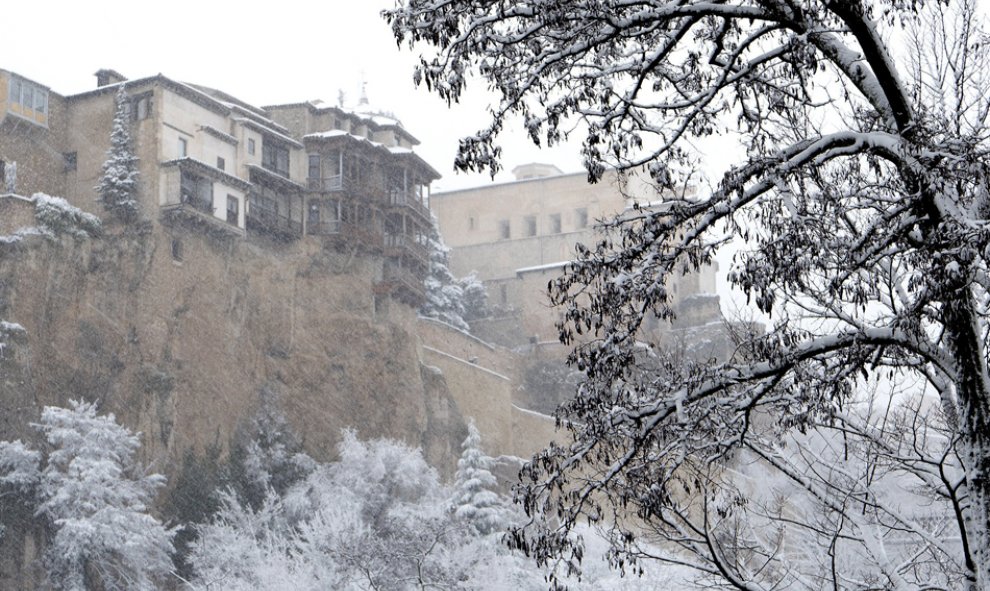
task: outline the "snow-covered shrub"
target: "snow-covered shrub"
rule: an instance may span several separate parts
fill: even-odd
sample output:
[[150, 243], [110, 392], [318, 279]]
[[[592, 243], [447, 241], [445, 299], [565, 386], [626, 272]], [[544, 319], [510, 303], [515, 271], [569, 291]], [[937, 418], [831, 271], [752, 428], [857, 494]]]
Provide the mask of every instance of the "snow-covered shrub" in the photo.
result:
[[107, 591], [156, 589], [156, 580], [171, 570], [172, 537], [174, 533], [148, 513], [148, 505], [165, 480], [160, 474], [147, 474], [133, 458], [140, 445], [137, 435], [116, 423], [113, 414], [98, 416], [95, 404], [70, 400], [69, 408], [46, 407], [36, 427], [42, 432], [47, 443], [46, 453], [32, 450], [19, 441], [0, 443], [0, 486], [17, 490], [23, 498], [35, 505], [35, 515], [44, 519], [51, 533], [45, 559], [50, 581], [55, 588], [74, 591], [98, 587]]
[[35, 203], [35, 216], [43, 232], [51, 237], [67, 234], [76, 238], [84, 238], [98, 236], [103, 229], [99, 218], [71, 205], [63, 198], [50, 196], [42, 193], [35, 193], [32, 197]]

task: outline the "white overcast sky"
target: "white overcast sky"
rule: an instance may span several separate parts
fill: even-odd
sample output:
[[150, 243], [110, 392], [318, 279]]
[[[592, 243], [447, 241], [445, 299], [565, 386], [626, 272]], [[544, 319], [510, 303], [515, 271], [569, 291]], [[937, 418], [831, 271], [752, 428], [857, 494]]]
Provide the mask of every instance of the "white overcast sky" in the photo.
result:
[[[95, 88], [94, 72], [101, 68], [115, 69], [131, 79], [160, 73], [177, 80], [215, 87], [257, 106], [317, 99], [336, 104], [340, 89], [353, 101], [357, 100], [364, 79], [372, 107], [393, 112], [422, 143], [416, 150], [444, 176], [433, 190], [459, 188], [489, 183], [488, 176], [456, 174], [451, 168], [458, 138], [472, 133], [485, 125], [488, 99], [479, 83], [468, 100], [448, 111], [446, 103], [411, 82], [417, 54], [404, 47], [400, 52], [380, 11], [394, 4], [394, 0], [284, 0], [260, 3], [223, 0], [173, 0], [154, 2], [135, 0], [49, 0], [45, 2], [3, 1], [2, 18], [6, 25], [0, 39], [0, 68], [14, 71], [65, 95]], [[530, 161], [551, 162], [567, 172], [582, 170], [577, 146], [541, 151], [519, 134], [503, 139], [505, 170]], [[511, 174], [503, 171], [496, 180], [511, 180]]]

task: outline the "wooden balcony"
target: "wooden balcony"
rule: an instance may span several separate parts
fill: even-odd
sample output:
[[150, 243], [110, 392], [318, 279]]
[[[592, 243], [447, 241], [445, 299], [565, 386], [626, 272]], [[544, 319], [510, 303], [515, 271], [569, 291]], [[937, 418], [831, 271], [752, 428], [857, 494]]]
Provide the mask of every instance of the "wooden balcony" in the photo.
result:
[[207, 206], [202, 203], [188, 202], [161, 205], [160, 209], [163, 223], [186, 222], [204, 228], [221, 236], [232, 237], [245, 236], [245, 230], [236, 225], [214, 216], [212, 210], [212, 206]]
[[389, 191], [388, 196], [388, 203], [391, 208], [411, 212], [423, 220], [430, 222], [431, 218], [431, 214], [429, 210], [422, 202], [418, 195], [412, 192], [399, 189], [394, 189]]
[[246, 218], [247, 226], [250, 231], [256, 232], [267, 233], [280, 240], [294, 240], [300, 238], [303, 233], [302, 220], [295, 220], [271, 210], [258, 207], [251, 207]]
[[426, 246], [414, 236], [405, 234], [385, 234], [384, 239], [385, 255], [393, 257], [410, 257], [423, 264], [427, 263], [429, 257], [429, 253]]
[[412, 306], [420, 306], [425, 298], [425, 290], [422, 276], [405, 267], [390, 265], [383, 270], [383, 280], [374, 286], [377, 293], [387, 293], [393, 297]]

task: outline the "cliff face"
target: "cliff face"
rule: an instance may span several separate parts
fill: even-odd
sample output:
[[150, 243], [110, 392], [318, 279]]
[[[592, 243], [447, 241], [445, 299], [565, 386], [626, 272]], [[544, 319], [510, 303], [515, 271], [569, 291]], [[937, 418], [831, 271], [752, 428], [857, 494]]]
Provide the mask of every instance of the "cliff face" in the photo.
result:
[[[424, 447], [429, 460], [439, 467], [455, 465], [463, 423], [442, 377], [425, 370], [420, 362], [414, 309], [383, 296], [373, 296], [373, 284], [382, 264], [378, 257], [326, 250], [319, 242], [306, 240], [290, 245], [218, 239], [193, 228], [170, 226], [161, 231], [113, 233], [91, 240], [30, 238], [0, 253], [0, 317], [23, 325], [27, 334], [5, 352], [0, 392], [4, 405], [0, 438], [32, 437], [27, 423], [36, 420], [42, 407], [75, 398], [99, 401], [103, 412], [114, 412], [122, 423], [143, 432], [143, 459], [169, 473], [186, 449], [200, 450], [213, 443], [224, 445], [257, 408], [259, 388], [268, 385], [278, 393], [280, 406], [312, 455], [330, 459], [341, 428], [354, 427], [362, 437], [388, 436]], [[173, 259], [173, 241], [180, 241], [181, 261]]]

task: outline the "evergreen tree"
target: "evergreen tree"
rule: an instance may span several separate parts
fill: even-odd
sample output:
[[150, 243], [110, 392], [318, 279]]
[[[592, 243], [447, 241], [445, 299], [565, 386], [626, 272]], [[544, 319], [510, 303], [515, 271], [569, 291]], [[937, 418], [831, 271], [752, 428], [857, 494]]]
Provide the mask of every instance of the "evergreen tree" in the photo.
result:
[[464, 308], [463, 319], [468, 322], [490, 316], [491, 311], [488, 305], [488, 299], [487, 292], [484, 285], [478, 277], [476, 271], [473, 271], [466, 276], [458, 280], [463, 296], [463, 306]]
[[453, 501], [454, 514], [459, 518], [464, 520], [477, 532], [484, 535], [500, 530], [504, 525], [502, 517], [504, 510], [499, 496], [492, 489], [497, 483], [496, 478], [489, 472], [494, 461], [480, 449], [481, 436], [472, 419], [468, 426], [468, 436], [462, 444], [463, 451], [458, 463]]
[[122, 85], [116, 96], [116, 109], [111, 136], [111, 145], [102, 169], [102, 178], [96, 190], [106, 210], [125, 222], [135, 221], [140, 215], [137, 197], [139, 174], [137, 166], [138, 159], [133, 152], [129, 126], [129, 112], [127, 95]]
[[34, 506], [36, 516], [46, 519], [51, 533], [45, 561], [54, 588], [74, 591], [95, 588], [111, 591], [120, 589], [137, 590], [154, 589], [156, 579], [171, 570], [172, 539], [175, 534], [147, 512], [157, 490], [165, 484], [165, 477], [148, 473], [133, 459], [140, 445], [138, 436], [116, 422], [113, 415], [98, 416], [94, 403], [70, 401], [70, 408], [46, 407], [37, 426], [48, 443], [47, 455], [34, 451], [20, 442], [0, 442], [0, 487]]
[[471, 329], [465, 320], [464, 289], [449, 269], [449, 250], [443, 242], [438, 229], [437, 221], [434, 215], [428, 237], [429, 261], [428, 275], [424, 282], [426, 293], [426, 299], [420, 310], [422, 316], [443, 321], [461, 330], [468, 331]]

